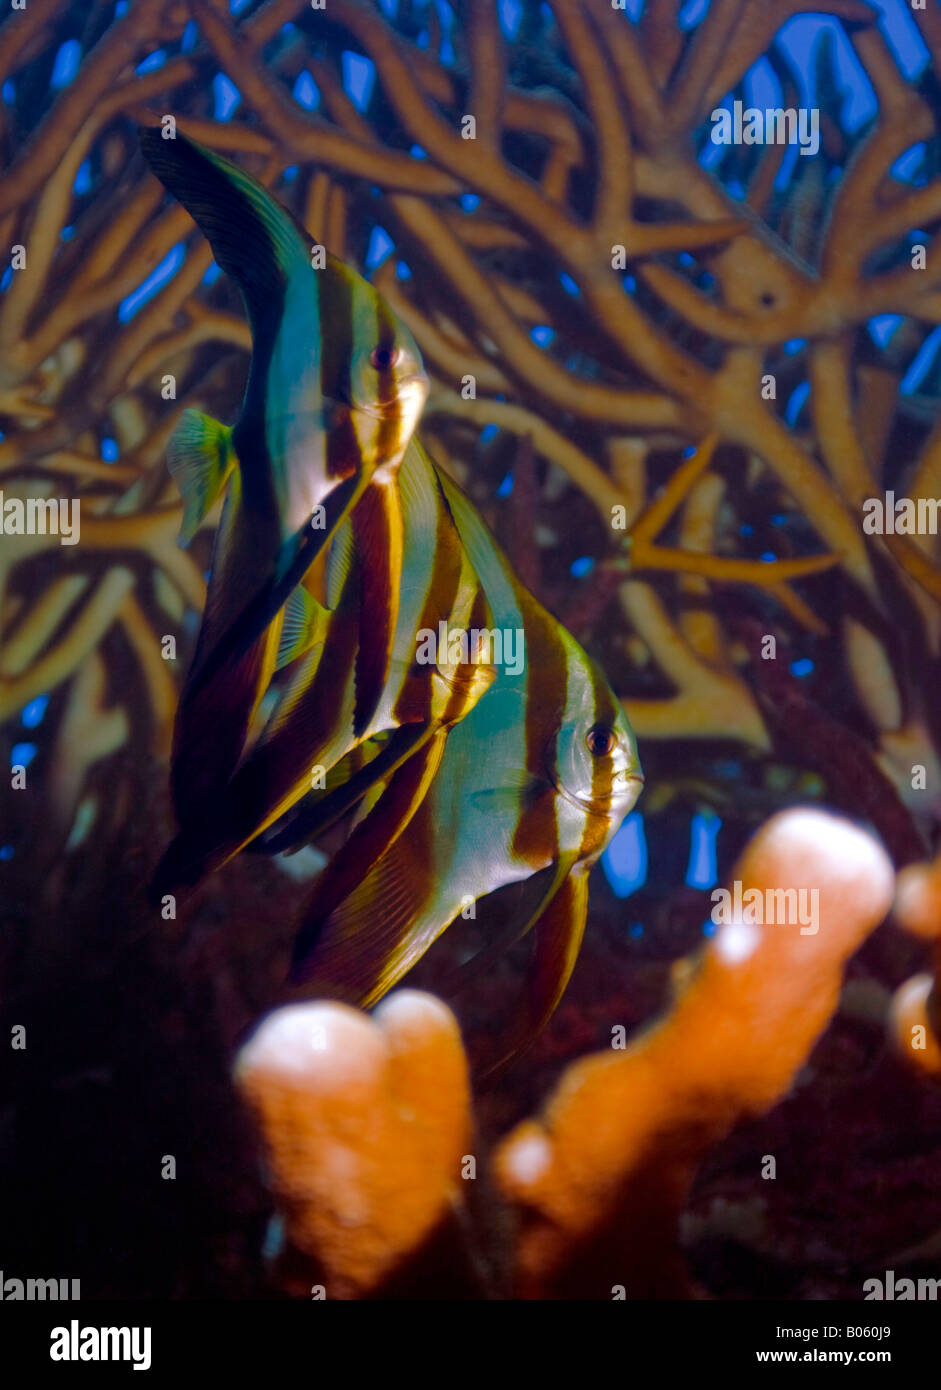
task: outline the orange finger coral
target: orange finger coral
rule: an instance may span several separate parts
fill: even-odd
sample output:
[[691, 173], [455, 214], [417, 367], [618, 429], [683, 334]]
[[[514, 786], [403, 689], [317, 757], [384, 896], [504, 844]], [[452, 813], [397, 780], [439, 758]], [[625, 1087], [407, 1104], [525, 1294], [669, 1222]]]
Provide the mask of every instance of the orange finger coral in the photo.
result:
[[941, 1076], [941, 856], [932, 863], [909, 866], [898, 875], [894, 916], [909, 933], [935, 943], [935, 974], [918, 974], [906, 981], [894, 995], [889, 1022], [890, 1036], [898, 1052], [918, 1070], [932, 1076]]
[[[672, 1010], [624, 1051], [590, 1056], [570, 1067], [540, 1120], [523, 1123], [506, 1139], [497, 1153], [497, 1180], [521, 1219], [514, 1277], [523, 1297], [579, 1296], [674, 1297], [689, 1293], [677, 1240], [678, 1217], [701, 1159], [740, 1120], [766, 1112], [785, 1092], [836, 1008], [845, 963], [890, 906], [894, 876], [887, 855], [870, 835], [847, 822], [815, 810], [793, 810], [772, 817], [750, 844], [736, 870], [738, 905], [697, 961], [684, 963], [683, 982]], [[765, 911], [761, 926], [749, 890], [776, 909], [787, 903], [779, 890], [796, 889], [795, 900], [817, 906], [800, 927], [794, 912], [790, 924], [768, 925], [782, 913]]]
[[368, 1017], [349, 1007], [333, 1003], [298, 1004], [279, 1009], [266, 1018], [240, 1052], [236, 1066], [237, 1084], [260, 1124], [269, 1168], [269, 1180], [285, 1223], [285, 1245], [276, 1277], [287, 1291], [307, 1294], [316, 1280], [328, 1298], [355, 1298], [376, 1290], [430, 1240], [451, 1214], [461, 1159], [469, 1134], [469, 1094], [466, 1064], [455, 1019], [443, 1004], [427, 995], [402, 990]]

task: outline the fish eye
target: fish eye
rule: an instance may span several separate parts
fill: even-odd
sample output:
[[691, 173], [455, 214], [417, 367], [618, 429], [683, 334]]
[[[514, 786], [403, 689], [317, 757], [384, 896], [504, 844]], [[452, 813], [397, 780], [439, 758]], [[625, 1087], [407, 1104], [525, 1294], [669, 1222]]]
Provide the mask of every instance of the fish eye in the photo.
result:
[[397, 365], [401, 358], [401, 349], [388, 347], [376, 347], [370, 355], [370, 363], [376, 369], [381, 371], [389, 369]]
[[587, 733], [585, 742], [590, 753], [595, 757], [604, 757], [612, 752], [616, 741], [614, 733], [610, 728], [602, 725], [595, 725]]

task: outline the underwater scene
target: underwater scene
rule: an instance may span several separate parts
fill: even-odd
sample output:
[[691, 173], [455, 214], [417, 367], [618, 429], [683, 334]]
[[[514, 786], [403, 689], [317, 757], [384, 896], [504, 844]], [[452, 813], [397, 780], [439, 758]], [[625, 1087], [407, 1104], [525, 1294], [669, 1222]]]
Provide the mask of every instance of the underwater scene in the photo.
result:
[[[799, 1305], [938, 1301], [941, 1270], [941, 4], [920, 0], [8, 0], [0, 25], [0, 1301], [550, 1301], [662, 1301]], [[51, 1359], [93, 1359], [75, 1325]]]

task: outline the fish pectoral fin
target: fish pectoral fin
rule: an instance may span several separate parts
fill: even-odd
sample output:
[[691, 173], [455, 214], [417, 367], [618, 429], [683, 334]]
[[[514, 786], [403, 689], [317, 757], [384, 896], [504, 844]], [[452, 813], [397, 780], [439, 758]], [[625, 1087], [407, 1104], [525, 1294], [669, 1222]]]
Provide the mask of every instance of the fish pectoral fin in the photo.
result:
[[329, 615], [304, 586], [300, 585], [289, 596], [285, 604], [280, 641], [274, 670], [278, 671], [324, 640], [329, 619]]
[[443, 664], [439, 661], [436, 670], [444, 688], [444, 708], [446, 709], [453, 704], [453, 697], [456, 691], [460, 691], [462, 697], [451, 720], [457, 722], [468, 714], [491, 687], [497, 676], [497, 669], [494, 665], [482, 663], [473, 665]]
[[532, 927], [533, 950], [526, 982], [525, 1002], [516, 1023], [498, 1042], [491, 1058], [484, 1063], [480, 1076], [493, 1079], [533, 1043], [547, 1023], [561, 1000], [573, 972], [584, 935], [588, 905], [588, 868], [579, 864], [574, 870], [566, 874]]
[[[291, 976], [294, 982], [305, 986], [305, 993], [322, 994], [367, 1008], [374, 1004], [414, 965], [433, 941], [431, 933], [418, 933], [415, 929], [436, 889], [428, 864], [426, 817], [412, 810], [407, 828], [344, 899], [334, 907], [332, 893], [323, 899], [327, 911], [321, 911], [320, 885], [315, 889], [296, 941]], [[385, 813], [387, 791], [361, 829], [374, 817], [395, 811], [394, 803], [389, 803]], [[376, 822], [369, 833], [378, 835], [382, 822]], [[328, 866], [321, 884], [327, 887]]]
[[164, 897], [169, 894], [179, 899], [188, 897], [197, 887], [206, 871], [203, 850], [198, 834], [190, 827], [180, 829], [168, 846], [152, 875], [148, 888], [148, 899], [154, 905], [160, 905]]
[[168, 466], [182, 498], [184, 511], [178, 544], [185, 547], [193, 539], [222, 490], [237, 461], [231, 442], [231, 429], [198, 410], [187, 407], [168, 444]]
[[499, 785], [474, 792], [467, 798], [479, 813], [487, 815], [499, 815], [505, 812], [515, 816], [547, 789], [547, 783], [523, 769], [507, 773]]

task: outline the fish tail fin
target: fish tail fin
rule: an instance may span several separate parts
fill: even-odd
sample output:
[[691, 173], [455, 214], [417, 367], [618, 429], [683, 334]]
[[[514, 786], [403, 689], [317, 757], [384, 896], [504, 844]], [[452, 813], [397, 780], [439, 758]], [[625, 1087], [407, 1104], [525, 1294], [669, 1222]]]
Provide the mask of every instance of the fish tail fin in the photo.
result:
[[184, 512], [178, 543], [184, 547], [192, 540], [223, 488], [237, 461], [231, 438], [231, 429], [196, 409], [187, 408], [169, 441], [167, 454], [169, 470], [175, 481], [183, 501]]

